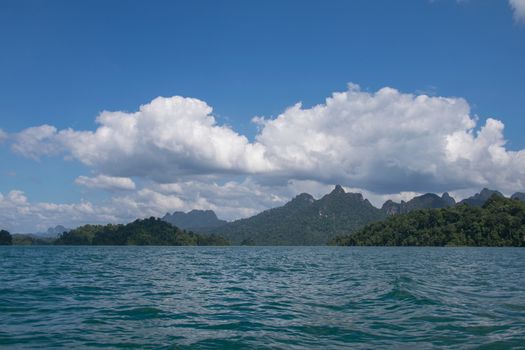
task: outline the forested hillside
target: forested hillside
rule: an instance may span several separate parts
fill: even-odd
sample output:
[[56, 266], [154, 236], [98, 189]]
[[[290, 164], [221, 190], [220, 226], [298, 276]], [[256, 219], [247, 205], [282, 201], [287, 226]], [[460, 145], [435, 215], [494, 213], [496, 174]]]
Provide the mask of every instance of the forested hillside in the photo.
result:
[[158, 218], [152, 218], [146, 219], [140, 219], [125, 225], [85, 225], [68, 232], [64, 232], [54, 243], [58, 245], [176, 245], [228, 245], [227, 241], [221, 237], [214, 235], [204, 235], [182, 230]]
[[515, 199], [510, 199], [494, 194], [481, 208], [464, 204], [453, 207], [438, 209], [419, 210], [402, 215], [391, 216], [385, 221], [370, 224], [354, 234], [342, 236], [335, 239], [333, 243], [339, 245], [410, 246], [525, 246], [525, 202]]

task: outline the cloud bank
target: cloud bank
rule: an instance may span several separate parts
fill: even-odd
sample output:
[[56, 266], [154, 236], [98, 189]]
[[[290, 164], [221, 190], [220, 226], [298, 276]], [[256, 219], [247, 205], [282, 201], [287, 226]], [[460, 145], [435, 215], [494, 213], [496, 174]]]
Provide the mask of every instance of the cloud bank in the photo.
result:
[[143, 177], [159, 183], [170, 183], [179, 181], [190, 175], [245, 175], [258, 176], [263, 182], [284, 183], [290, 179], [312, 180], [328, 184], [341, 183], [347, 186], [367, 189], [379, 193], [393, 193], [403, 191], [441, 191], [473, 187], [492, 186], [502, 190], [523, 189], [525, 172], [525, 151], [514, 152], [506, 149], [502, 122], [489, 117], [478, 131], [477, 118], [471, 115], [468, 103], [462, 98], [433, 97], [403, 93], [387, 87], [371, 93], [361, 90], [357, 85], [349, 85], [348, 91], [335, 93], [322, 104], [304, 109], [300, 103], [289, 108], [274, 119], [254, 118], [254, 122], [259, 125], [260, 131], [252, 142], [227, 126], [217, 124], [211, 113], [212, 109], [203, 101], [184, 97], [158, 98], [142, 106], [135, 113], [115, 112], [104, 112], [96, 118], [98, 125], [96, 131], [60, 130], [48, 125], [29, 128], [16, 135], [12, 149], [19, 154], [34, 158], [62, 153], [87, 165], [97, 172], [108, 177], [89, 181], [83, 178], [76, 182], [93, 187], [105, 187], [94, 184], [113, 177], [122, 178]]
[[86, 223], [99, 224], [129, 222], [138, 218], [143, 218], [152, 216], [161, 217], [168, 212], [172, 212], [177, 210], [188, 211], [192, 209], [212, 209], [222, 218], [231, 219], [253, 215], [267, 208], [282, 205], [291, 197], [295, 195], [297, 190], [301, 190], [302, 183], [291, 183], [284, 186], [269, 188], [258, 184], [248, 177], [241, 182], [231, 181], [221, 184], [191, 180], [177, 183], [163, 184], [151, 184], [135, 191], [119, 192], [107, 200], [95, 204], [88, 201], [80, 201], [76, 203], [59, 204], [46, 202], [35, 202], [30, 200], [23, 191], [14, 190], [4, 194], [0, 193], [0, 227], [15, 232], [40, 232], [60, 224], [69, 227], [75, 227]]

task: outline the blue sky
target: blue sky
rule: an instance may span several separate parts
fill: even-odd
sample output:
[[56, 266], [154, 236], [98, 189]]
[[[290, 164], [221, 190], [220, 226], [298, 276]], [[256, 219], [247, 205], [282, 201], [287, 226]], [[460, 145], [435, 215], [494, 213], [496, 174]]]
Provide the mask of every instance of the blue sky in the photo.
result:
[[[7, 213], [0, 217], [0, 224], [13, 230], [36, 230], [46, 225], [127, 220], [134, 215], [195, 208], [213, 208], [229, 220], [280, 204], [303, 189], [318, 195], [338, 181], [348, 189], [360, 189], [378, 203], [386, 196], [397, 198], [427, 191], [451, 191], [459, 196], [488, 185], [506, 192], [524, 190], [524, 150], [525, 20], [523, 1], [494, 1], [415, 0], [411, 1], [105, 1], [1, 1], [0, 6], [0, 141], [0, 190]], [[182, 155], [175, 135], [166, 135], [166, 144], [149, 143], [132, 146], [100, 144], [88, 154], [72, 144], [80, 134], [56, 135], [69, 128], [76, 133], [97, 131], [96, 117], [103, 111], [135, 112], [158, 97], [180, 96], [197, 99], [212, 107], [215, 126], [198, 135], [218, 141], [209, 145], [220, 150], [210, 156], [199, 143], [185, 144]], [[362, 140], [350, 133], [372, 113], [371, 128], [381, 129], [381, 118], [404, 113], [422, 126], [415, 130], [392, 130], [392, 134], [368, 134]], [[393, 143], [389, 148], [409, 153], [448, 140], [441, 153], [421, 154], [421, 162], [416, 164], [408, 157], [382, 159], [377, 145]], [[308, 119], [308, 110], [319, 103], [327, 108], [314, 117], [310, 143], [323, 142], [329, 136], [342, 142], [329, 142], [306, 150], [298, 135], [310, 134], [311, 128], [300, 121]], [[122, 147], [128, 149], [162, 148], [162, 167], [142, 153], [121, 155]], [[335, 92], [349, 93], [347, 104], [328, 108], [325, 99]], [[370, 99], [385, 104], [380, 110], [361, 111], [357, 118], [355, 106]], [[281, 119], [285, 133], [275, 120], [297, 102], [302, 102], [302, 110]], [[331, 133], [320, 120], [331, 120], [347, 129], [345, 134]], [[41, 138], [40, 129], [28, 136], [24, 130], [46, 124], [57, 129]], [[372, 160], [364, 164], [352, 156], [331, 159], [327, 154], [360, 154]], [[40, 223], [13, 219], [23, 212], [42, 218]], [[405, 101], [409, 94], [436, 98], [429, 102]], [[167, 131], [172, 119], [158, 119], [152, 126]], [[379, 93], [386, 86], [396, 90], [395, 102]], [[445, 124], [439, 139], [422, 139]], [[205, 107], [195, 115], [207, 127]], [[311, 162], [320, 152], [331, 162]], [[242, 151], [219, 148], [239, 142]], [[452, 106], [440, 104], [440, 97], [453, 98]], [[488, 125], [485, 138], [476, 138], [477, 132]], [[459, 131], [472, 134], [474, 141], [460, 137]], [[106, 211], [78, 209], [88, 204]], [[114, 208], [119, 206], [131, 206], [124, 214]], [[253, 123], [254, 116], [266, 117], [265, 122]], [[485, 152], [489, 152], [494, 160], [485, 164]], [[440, 167], [449, 167], [449, 175], [438, 172]], [[99, 139], [87, 138], [81, 142], [103, 142]], [[224, 126], [235, 135], [217, 131]], [[498, 176], [500, 166], [511, 169]], [[106, 153], [118, 156], [108, 163]], [[376, 175], [391, 171], [389, 179]], [[348, 88], [348, 83], [359, 84], [359, 89]], [[148, 117], [140, 124], [148, 128]], [[464, 121], [465, 111], [472, 122]], [[339, 162], [341, 169], [330, 168]], [[499, 136], [508, 141], [503, 146]]]

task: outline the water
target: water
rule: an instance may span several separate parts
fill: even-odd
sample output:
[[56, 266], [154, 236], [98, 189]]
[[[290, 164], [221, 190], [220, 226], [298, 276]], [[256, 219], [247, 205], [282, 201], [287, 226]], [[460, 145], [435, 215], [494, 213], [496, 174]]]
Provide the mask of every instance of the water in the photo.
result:
[[19, 348], [118, 348], [272, 348], [295, 349], [381, 348], [401, 349], [440, 348], [525, 348], [525, 249], [489, 248], [427, 248], [245, 247], [0, 247], [0, 347]]

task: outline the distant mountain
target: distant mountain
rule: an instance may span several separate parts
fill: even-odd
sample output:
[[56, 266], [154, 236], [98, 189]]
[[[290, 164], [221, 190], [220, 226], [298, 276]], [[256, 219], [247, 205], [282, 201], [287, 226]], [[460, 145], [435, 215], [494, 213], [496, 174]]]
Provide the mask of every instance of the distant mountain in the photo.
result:
[[405, 214], [414, 210], [425, 209], [433, 209], [450, 207], [456, 204], [455, 200], [447, 193], [444, 193], [441, 197], [432, 193], [428, 193], [423, 195], [415, 197], [408, 201], [409, 202], [402, 201], [399, 203], [394, 202], [391, 200], [386, 201], [380, 209], [388, 215], [392, 215]]
[[264, 245], [323, 245], [330, 241], [338, 235], [351, 233], [369, 223], [384, 219], [387, 214], [375, 207], [359, 193], [346, 193], [339, 184], [332, 192], [316, 201], [311, 195], [304, 193], [299, 195], [283, 206], [267, 210], [249, 218], [235, 221], [210, 231], [226, 238], [233, 244]]
[[501, 193], [497, 191], [484, 188], [481, 192], [476, 194], [471, 197], [464, 199], [457, 204], [467, 204], [474, 207], [482, 207], [488, 199], [492, 197], [494, 194], [499, 197], [505, 197]]
[[522, 201], [525, 201], [525, 193], [519, 192], [514, 193], [511, 197], [513, 199], [518, 199]]
[[218, 219], [214, 211], [210, 210], [193, 210], [187, 213], [177, 211], [172, 214], [167, 213], [162, 219], [162, 220], [182, 229], [198, 231], [204, 229], [211, 229], [219, 227], [227, 223], [226, 221]]
[[56, 225], [58, 226], [48, 228], [46, 232], [42, 232], [36, 233], [32, 236], [38, 237], [55, 238], [62, 234], [63, 233], [72, 230], [61, 225]]

